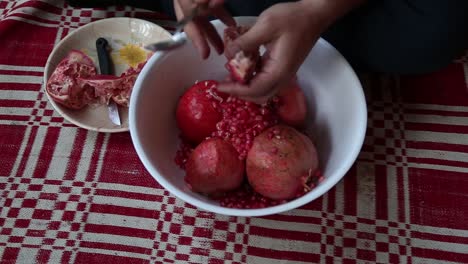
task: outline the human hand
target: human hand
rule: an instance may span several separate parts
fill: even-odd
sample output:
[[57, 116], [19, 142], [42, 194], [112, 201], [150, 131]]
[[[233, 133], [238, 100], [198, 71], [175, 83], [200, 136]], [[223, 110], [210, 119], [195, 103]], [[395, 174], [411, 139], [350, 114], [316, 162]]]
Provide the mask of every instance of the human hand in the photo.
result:
[[265, 45], [266, 51], [262, 57], [260, 70], [248, 84], [229, 82], [222, 83], [218, 86], [218, 90], [235, 95], [241, 98], [259, 103], [263, 103], [276, 94], [282, 87], [286, 87], [291, 80], [322, 33], [334, 20], [364, 0], [303, 0], [296, 2], [277, 4], [267, 9], [259, 16], [257, 21], [247, 32], [236, 39], [225, 48], [225, 54], [230, 60], [239, 50], [248, 51], [258, 50], [261, 45]]
[[178, 20], [181, 20], [184, 16], [188, 15], [195, 6], [198, 5], [200, 9], [199, 14], [190, 22], [184, 27], [184, 31], [191, 40], [203, 59], [206, 59], [210, 53], [210, 47], [208, 43], [210, 43], [220, 55], [224, 51], [223, 42], [213, 25], [209, 21], [207, 17], [211, 15], [219, 19], [228, 26], [235, 26], [236, 22], [228, 12], [223, 7], [224, 0], [174, 0], [174, 8]]

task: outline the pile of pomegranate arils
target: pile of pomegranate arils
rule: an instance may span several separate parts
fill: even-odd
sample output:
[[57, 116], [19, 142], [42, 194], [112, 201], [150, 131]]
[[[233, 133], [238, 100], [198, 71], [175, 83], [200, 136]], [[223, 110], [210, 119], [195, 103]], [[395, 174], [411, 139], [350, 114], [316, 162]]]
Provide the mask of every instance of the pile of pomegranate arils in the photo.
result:
[[[316, 186], [323, 178], [318, 169], [317, 151], [312, 141], [303, 132], [307, 111], [305, 96], [294, 78], [290, 84], [280, 90], [278, 94], [266, 103], [261, 105], [219, 92], [217, 88], [218, 82], [214, 80], [198, 81], [183, 94], [178, 103], [176, 114], [177, 125], [181, 131], [181, 144], [175, 158], [176, 164], [186, 171], [185, 182], [191, 190], [208, 196], [219, 201], [221, 206], [232, 208], [252, 209], [274, 206], [302, 196]], [[247, 53], [241, 51], [228, 61], [226, 66], [233, 81], [247, 83], [255, 74], [260, 58], [258, 52]], [[228, 27], [224, 33], [225, 45], [246, 31], [241, 27]]]

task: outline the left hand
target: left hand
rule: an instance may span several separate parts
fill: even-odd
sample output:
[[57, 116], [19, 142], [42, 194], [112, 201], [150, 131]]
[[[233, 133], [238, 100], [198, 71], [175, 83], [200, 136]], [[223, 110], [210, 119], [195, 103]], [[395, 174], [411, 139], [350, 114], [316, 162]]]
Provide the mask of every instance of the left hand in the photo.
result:
[[235, 26], [236, 22], [223, 6], [225, 0], [174, 0], [174, 8], [178, 20], [180, 20], [192, 11], [191, 10], [197, 5], [200, 9], [199, 14], [191, 21], [185, 25], [184, 30], [187, 35], [191, 40], [203, 59], [206, 59], [210, 53], [210, 44], [219, 54], [223, 53], [224, 46], [221, 38], [214, 27], [207, 18], [211, 15], [218, 18], [227, 26]]

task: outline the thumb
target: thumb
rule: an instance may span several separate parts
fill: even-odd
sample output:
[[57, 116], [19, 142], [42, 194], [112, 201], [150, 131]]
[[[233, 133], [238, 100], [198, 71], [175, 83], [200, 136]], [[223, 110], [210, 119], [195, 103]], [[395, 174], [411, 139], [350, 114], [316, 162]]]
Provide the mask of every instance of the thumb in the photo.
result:
[[260, 46], [269, 42], [273, 39], [273, 35], [271, 31], [271, 27], [261, 22], [257, 22], [246, 32], [227, 45], [226, 50], [226, 56], [231, 59], [237, 52], [241, 51], [254, 51], [258, 50]]

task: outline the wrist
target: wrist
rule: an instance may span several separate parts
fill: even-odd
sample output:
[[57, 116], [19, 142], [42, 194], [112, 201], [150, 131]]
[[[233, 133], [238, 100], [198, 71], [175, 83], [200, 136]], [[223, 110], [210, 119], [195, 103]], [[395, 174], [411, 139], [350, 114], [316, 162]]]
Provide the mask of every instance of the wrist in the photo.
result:
[[367, 0], [301, 0], [300, 3], [308, 14], [310, 18], [315, 20], [326, 27], [328, 26], [344, 15], [365, 2]]

